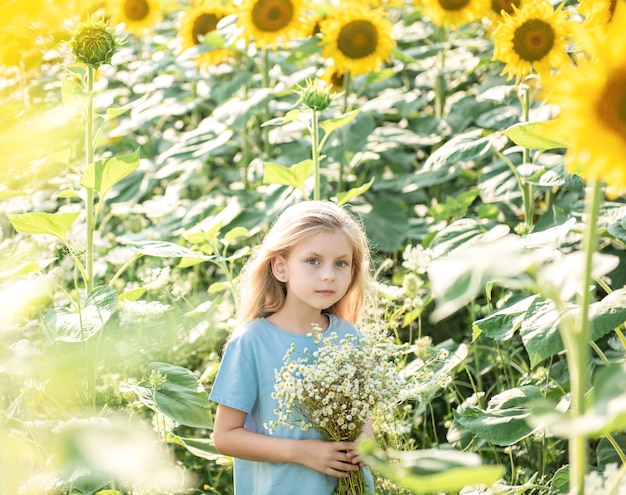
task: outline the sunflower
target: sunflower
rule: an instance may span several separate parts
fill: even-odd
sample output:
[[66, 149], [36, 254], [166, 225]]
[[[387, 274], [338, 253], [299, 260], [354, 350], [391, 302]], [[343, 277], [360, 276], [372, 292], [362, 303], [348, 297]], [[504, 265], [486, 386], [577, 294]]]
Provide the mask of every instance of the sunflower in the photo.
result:
[[550, 81], [547, 100], [560, 105], [560, 113], [556, 120], [561, 126], [563, 133], [568, 136], [569, 144], [566, 154], [567, 165], [570, 172], [575, 173], [588, 180], [599, 180], [607, 183], [609, 195], [617, 195], [626, 191], [626, 52], [623, 48], [626, 43], [626, 5], [619, 4], [615, 10], [613, 20], [604, 33], [598, 31], [593, 38], [593, 45], [587, 58], [579, 60], [578, 65], [568, 67]]
[[424, 16], [428, 18], [433, 24], [454, 29], [460, 25], [478, 20], [487, 15], [490, 9], [490, 0], [422, 0], [421, 3], [423, 7]]
[[559, 68], [571, 61], [566, 51], [567, 39], [571, 30], [569, 22], [562, 11], [563, 3], [555, 9], [547, 0], [540, 0], [528, 3], [520, 9], [513, 6], [513, 14], [503, 13], [503, 21], [493, 30], [494, 48], [493, 60], [499, 60], [506, 64], [501, 74], [508, 74], [508, 80], [515, 76], [518, 83], [522, 77], [531, 73], [533, 69], [541, 76], [548, 76], [551, 68]]
[[125, 31], [138, 36], [150, 32], [153, 28], [161, 19], [161, 12], [158, 0], [110, 0], [111, 20], [113, 25], [124, 24]]
[[378, 70], [383, 63], [389, 60], [391, 50], [395, 47], [396, 43], [392, 33], [393, 25], [383, 10], [364, 7], [358, 4], [351, 4], [350, 8], [334, 10], [320, 25], [320, 31], [322, 36], [323, 56], [333, 60], [336, 72], [343, 73], [349, 72], [355, 76]]
[[258, 48], [270, 48], [277, 49], [279, 45], [292, 40], [306, 38], [313, 30], [313, 23], [307, 0], [244, 0], [239, 9], [239, 17], [237, 23], [242, 31], [242, 35], [249, 44], [253, 40]]
[[[184, 51], [202, 43], [201, 37], [215, 30], [219, 21], [228, 15], [233, 14], [235, 10], [226, 5], [220, 0], [204, 0], [204, 1], [188, 10], [182, 18], [179, 34], [182, 39], [182, 50]], [[197, 64], [203, 66], [217, 65], [227, 60], [233, 56], [232, 50], [217, 48], [199, 54], [195, 59]]]
[[490, 0], [490, 8], [486, 15], [489, 21], [491, 21], [492, 25], [496, 25], [502, 21], [503, 11], [510, 15], [514, 13], [513, 8], [514, 5], [517, 9], [521, 9], [526, 0]]
[[594, 42], [591, 38], [606, 33], [606, 29], [612, 21], [616, 5], [618, 0], [580, 0], [577, 9], [584, 19], [583, 23], [575, 23], [573, 27], [573, 36], [576, 41], [575, 49], [577, 58], [579, 51], [587, 51], [593, 48]]
[[331, 91], [335, 93], [339, 93], [344, 91], [345, 74], [337, 72], [335, 65], [330, 65], [324, 69], [323, 73], [320, 75], [320, 79], [331, 87]]
[[580, 0], [577, 10], [585, 17], [585, 22], [591, 30], [598, 28], [600, 29], [604, 28], [611, 22], [616, 6], [618, 0]]

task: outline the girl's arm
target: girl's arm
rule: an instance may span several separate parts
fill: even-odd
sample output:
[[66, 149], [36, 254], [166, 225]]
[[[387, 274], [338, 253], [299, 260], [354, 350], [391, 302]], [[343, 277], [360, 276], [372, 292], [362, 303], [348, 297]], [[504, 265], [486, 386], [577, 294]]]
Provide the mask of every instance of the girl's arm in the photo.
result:
[[319, 439], [300, 440], [274, 437], [253, 432], [244, 428], [246, 413], [220, 404], [217, 408], [214, 424], [213, 438], [216, 449], [222, 454], [252, 461], [269, 462], [284, 462], [301, 464], [309, 468], [334, 477], [348, 477], [347, 471], [355, 471], [359, 469], [359, 465], [353, 464], [346, 453], [354, 451], [356, 445], [352, 442], [329, 442]]

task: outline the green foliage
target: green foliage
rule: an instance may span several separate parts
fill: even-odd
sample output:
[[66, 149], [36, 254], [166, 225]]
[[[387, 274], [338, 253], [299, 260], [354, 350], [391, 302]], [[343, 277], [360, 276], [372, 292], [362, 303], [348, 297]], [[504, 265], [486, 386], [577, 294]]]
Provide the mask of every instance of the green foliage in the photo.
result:
[[[591, 265], [592, 300], [584, 306], [579, 299], [587, 260], [581, 255], [589, 215], [584, 206], [591, 194], [563, 162], [568, 140], [551, 122], [527, 121], [547, 111], [538, 98], [520, 99], [522, 90], [500, 76], [501, 68], [490, 61], [494, 47], [478, 23], [461, 27], [450, 40], [419, 11], [406, 4], [393, 12], [399, 42], [382, 71], [350, 79], [350, 85], [327, 105], [302, 108], [297, 89], [325, 66], [314, 37], [288, 50], [267, 51], [267, 59], [239, 48], [234, 62], [216, 68], [195, 66], [193, 56], [215, 47], [235, 48], [229, 21], [185, 54], [174, 53], [177, 10], [168, 13], [154, 34], [128, 40], [97, 74], [57, 47], [46, 56], [46, 65], [18, 73], [2, 67], [0, 131], [0, 370], [0, 441], [8, 454], [0, 454], [0, 493], [19, 493], [37, 474], [55, 472], [57, 493], [133, 493], [133, 485], [158, 480], [152, 492], [232, 494], [232, 461], [217, 452], [210, 438], [214, 406], [207, 398], [225, 341], [233, 328], [239, 270], [260, 237], [286, 205], [318, 196], [345, 205], [361, 219], [372, 245], [377, 286], [368, 317], [382, 323], [406, 352], [400, 365], [405, 374], [420, 373], [426, 349], [449, 353], [436, 372], [444, 383], [425, 381], [422, 400], [408, 400], [377, 424], [377, 444], [363, 447], [383, 495], [467, 490], [497, 481], [494, 492], [548, 495], [568, 492], [573, 471], [567, 438], [581, 437], [588, 466], [602, 473], [611, 462], [625, 463], [624, 421], [625, 289], [626, 206], [623, 199], [602, 198], [593, 226], [599, 247]], [[153, 467], [174, 479], [172, 463], [195, 475], [194, 487], [166, 487]], [[117, 444], [136, 454], [126, 468], [119, 462], [102, 469], [102, 459], [121, 454]], [[581, 389], [585, 413], [572, 412]], [[581, 338], [584, 307], [590, 332]], [[578, 386], [579, 367], [590, 373]]]

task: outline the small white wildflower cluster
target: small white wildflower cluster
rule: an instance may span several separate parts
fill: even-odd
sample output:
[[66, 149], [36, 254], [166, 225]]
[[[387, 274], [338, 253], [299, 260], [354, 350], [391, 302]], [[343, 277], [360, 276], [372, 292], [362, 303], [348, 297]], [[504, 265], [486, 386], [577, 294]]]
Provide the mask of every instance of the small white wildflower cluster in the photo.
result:
[[134, 323], [138, 321], [147, 321], [159, 317], [168, 311], [171, 305], [163, 304], [157, 301], [150, 301], [150, 302], [143, 300], [136, 301], [124, 300], [120, 302], [121, 313], [120, 320], [124, 323]]
[[585, 476], [585, 493], [593, 494], [611, 493], [615, 495], [626, 495], [626, 477], [623, 469], [619, 469], [617, 463], [610, 463], [605, 466], [604, 472], [600, 472], [592, 471]]
[[432, 252], [420, 245], [414, 246], [408, 244], [402, 254], [403, 260], [402, 265], [406, 268], [413, 271], [418, 274], [425, 274], [430, 266], [432, 261]]
[[143, 287], [148, 290], [159, 290], [164, 288], [170, 281], [171, 270], [169, 266], [163, 267], [150, 267], [146, 268], [142, 276]]
[[360, 339], [355, 335], [347, 335], [341, 340], [335, 332], [325, 337], [316, 326], [310, 335], [316, 350], [312, 352], [307, 349], [299, 353], [293, 344], [284, 357], [284, 364], [280, 370], [275, 370], [276, 381], [272, 397], [279, 403], [276, 412], [278, 419], [264, 425], [271, 435], [279, 425], [293, 428], [298, 425], [303, 429], [316, 429], [329, 440], [336, 441], [344, 440], [351, 441], [356, 439], [365, 423], [379, 411], [387, 409], [404, 400], [407, 384], [398, 371], [398, 357], [390, 350], [397, 349], [384, 340], [380, 331], [364, 331]]
[[452, 376], [449, 374], [452, 370], [459, 362], [457, 355], [454, 360], [450, 360], [450, 354], [448, 350], [444, 348], [437, 349], [432, 344], [432, 339], [429, 337], [423, 337], [415, 341], [411, 348], [415, 355], [414, 359], [403, 369], [402, 376], [412, 383], [410, 394], [411, 399], [416, 400], [421, 403], [428, 403], [452, 382]]

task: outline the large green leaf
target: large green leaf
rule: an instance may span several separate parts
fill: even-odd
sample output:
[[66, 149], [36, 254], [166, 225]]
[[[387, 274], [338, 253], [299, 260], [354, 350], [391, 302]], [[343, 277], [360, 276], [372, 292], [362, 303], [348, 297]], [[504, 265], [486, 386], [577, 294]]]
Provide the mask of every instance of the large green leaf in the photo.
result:
[[[580, 309], [574, 305], [569, 305], [565, 308], [557, 309], [553, 302], [542, 298], [536, 298], [532, 302], [523, 316], [520, 330], [520, 334], [533, 366], [546, 359], [564, 350], [560, 327], [563, 323], [564, 318], [576, 318]], [[621, 325], [626, 319], [626, 289], [618, 289], [601, 300], [590, 305], [589, 314], [592, 331], [591, 339], [597, 340]]]
[[263, 181], [266, 184], [279, 184], [289, 186], [297, 189], [301, 191], [306, 198], [305, 182], [312, 176], [314, 169], [314, 163], [310, 158], [301, 162], [295, 164], [290, 167], [285, 167], [279, 164], [269, 162], [265, 162], [265, 169]]
[[384, 252], [395, 252], [406, 238], [409, 226], [407, 215], [397, 203], [386, 199], [374, 202], [372, 210], [363, 216], [363, 221], [372, 245], [377, 250]]
[[529, 404], [531, 400], [543, 398], [541, 392], [534, 384], [508, 390], [491, 398], [486, 409], [482, 410], [477, 407], [466, 407], [462, 413], [455, 412], [455, 421], [478, 437], [493, 444], [502, 446], [511, 445], [528, 436], [533, 432], [534, 428], [528, 425], [526, 418], [530, 415]]
[[346, 125], [352, 121], [356, 117], [360, 110], [357, 109], [349, 112], [336, 118], [330, 119], [322, 122], [320, 125], [326, 134], [325, 138], [326, 137], [336, 130]]
[[473, 323], [473, 341], [482, 333], [488, 337], [498, 341], [504, 341], [510, 339], [519, 328], [526, 317], [527, 312], [532, 302], [539, 296], [533, 295], [504, 308], [492, 314]]
[[115, 156], [89, 164], [85, 170], [81, 179], [81, 185], [89, 189], [92, 189], [104, 195], [117, 183], [122, 179], [129, 175], [139, 167], [140, 163], [140, 149], [138, 148], [132, 153], [117, 157]]
[[84, 342], [98, 333], [114, 313], [116, 309], [118, 299], [116, 290], [109, 285], [96, 287], [88, 296], [83, 306], [79, 311], [72, 308], [54, 308], [48, 311], [44, 317], [45, 324], [55, 340], [65, 342]]
[[520, 329], [520, 333], [522, 340], [530, 359], [531, 366], [534, 367], [540, 362], [547, 358], [557, 354], [563, 350], [563, 345], [560, 332], [560, 325], [562, 325], [564, 318], [570, 318], [572, 315], [570, 313], [574, 306], [569, 304], [566, 308], [557, 309], [552, 301], [541, 298], [536, 298], [531, 303], [522, 321]]
[[374, 182], [375, 178], [374, 177], [367, 183], [359, 187], [350, 189], [350, 190], [343, 193], [337, 193], [337, 203], [340, 205], [347, 203], [352, 199], [361, 195], [371, 188], [371, 187]]
[[174, 257], [172, 258], [180, 257], [200, 259], [202, 260], [211, 259], [211, 257], [196, 252], [183, 246], [173, 243], [165, 241], [159, 241], [147, 240], [133, 243], [132, 248], [139, 253], [150, 256], [165, 258]]
[[471, 245], [480, 242], [486, 242], [493, 241], [506, 235], [510, 232], [508, 226], [500, 224], [494, 226], [489, 230], [480, 222], [471, 218], [464, 218], [453, 222], [440, 231], [433, 237], [428, 246], [431, 251], [434, 258], [447, 254], [464, 245]]
[[535, 122], [518, 124], [514, 125], [503, 131], [504, 134], [517, 144], [526, 148], [545, 150], [561, 148], [567, 147], [567, 138], [559, 132], [559, 126], [553, 121], [543, 121], [541, 122]]
[[524, 272], [543, 258], [545, 254], [525, 250], [517, 237], [510, 235], [493, 239], [482, 237], [481, 242], [457, 249], [446, 256], [434, 259], [428, 271], [432, 292], [435, 297], [436, 307], [432, 315], [433, 320], [437, 321], [448, 316], [466, 305], [477, 297], [488, 283], [497, 281], [501, 285], [511, 287], [521, 287], [532, 286], [533, 279]]
[[467, 486], [478, 484], [483, 485], [488, 485], [498, 480], [504, 473], [504, 468], [496, 465], [483, 465], [479, 455], [451, 450], [426, 449], [407, 452], [395, 450], [384, 451], [376, 447], [370, 439], [359, 443], [359, 451], [369, 465], [375, 470], [399, 485], [417, 494], [450, 492], [454, 493]]
[[491, 150], [492, 142], [492, 137], [481, 137], [482, 129], [474, 130], [455, 136], [444, 144], [430, 155], [423, 165], [423, 170], [443, 170], [458, 166], [460, 162], [465, 162], [476, 159], [483, 156]]
[[[552, 260], [554, 251], [561, 243], [574, 224], [573, 219], [559, 226], [521, 238], [511, 234], [504, 236], [505, 230], [499, 225], [479, 236], [480, 227], [473, 219], [463, 219], [451, 225], [437, 234], [429, 246], [436, 256], [428, 271], [431, 287], [437, 306], [431, 317], [436, 321], [450, 315], [471, 301], [490, 283], [497, 283], [503, 287], [531, 289], [536, 292], [540, 291], [539, 282], [532, 273], [525, 273], [530, 268], [536, 269]], [[544, 274], [545, 281], [555, 279], [559, 270], [546, 270]], [[609, 265], [601, 260], [602, 256], [598, 255], [598, 274]], [[564, 290], [569, 288], [568, 284], [561, 284]]]
[[47, 234], [52, 235], [64, 241], [68, 230], [80, 214], [79, 212], [71, 213], [56, 213], [37, 212], [33, 213], [27, 213], [14, 215], [6, 214], [17, 232], [28, 234]]
[[105, 115], [107, 120], [111, 120], [144, 103], [150, 95], [150, 93], [145, 93], [144, 95], [137, 99], [131, 101], [124, 105], [117, 107], [111, 107], [106, 109]]
[[573, 418], [568, 410], [557, 406], [550, 401], [544, 400], [533, 401], [531, 409], [532, 414], [529, 418], [529, 424], [546, 429], [558, 437], [567, 438], [574, 434], [596, 437], [607, 433], [622, 432], [626, 427], [626, 402], [624, 398], [626, 394], [626, 370], [623, 365], [611, 365], [600, 369], [594, 378], [592, 391], [588, 396], [590, 400], [586, 412], [582, 415]]
[[156, 391], [156, 406], [159, 411], [180, 424], [193, 427], [212, 428], [213, 423], [210, 411], [210, 405], [207, 393], [192, 372], [185, 368], [162, 362], [153, 362], [148, 365], [147, 372], [148, 377], [154, 371], [159, 373], [167, 379]]
[[186, 438], [170, 434], [167, 441], [183, 446], [190, 452], [196, 456], [210, 461], [214, 461], [225, 456], [219, 453], [215, 447], [213, 441], [208, 438]]

